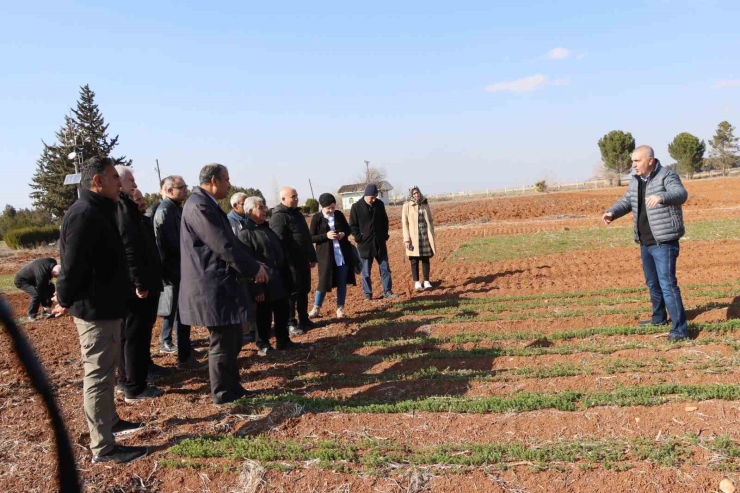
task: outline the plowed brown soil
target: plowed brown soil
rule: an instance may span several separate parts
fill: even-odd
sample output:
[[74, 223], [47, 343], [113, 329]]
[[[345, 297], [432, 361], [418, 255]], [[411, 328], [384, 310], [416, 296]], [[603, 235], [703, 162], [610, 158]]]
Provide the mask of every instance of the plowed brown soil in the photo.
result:
[[[484, 341], [477, 343], [380, 347], [341, 346], [345, 342], [428, 335], [439, 337], [476, 332], [535, 332], [544, 334], [592, 327], [629, 325], [650, 316], [646, 290], [626, 296], [645, 300], [609, 306], [643, 309], [643, 313], [425, 325], [410, 315], [367, 324], [399, 306], [385, 300], [364, 301], [359, 286], [349, 288], [345, 321], [324, 317], [319, 328], [295, 339], [311, 346], [292, 352], [259, 359], [252, 344], [239, 355], [245, 385], [278, 395], [286, 389], [310, 397], [364, 397], [389, 401], [437, 396], [480, 397], [566, 390], [608, 391], [619, 386], [639, 386], [669, 383], [702, 385], [737, 382], [737, 367], [712, 366], [711, 361], [737, 362], [736, 330], [723, 335], [700, 333], [695, 341], [672, 347], [656, 336], [597, 336], [582, 340], [554, 341], [554, 346], [584, 343], [606, 345], [645, 343], [649, 348], [626, 349], [609, 354], [586, 352], [534, 356], [406, 359], [377, 358], [412, 352], [524, 347], [533, 340]], [[644, 283], [637, 246], [574, 252], [500, 262], [456, 263], [450, 257], [462, 243], [481, 236], [529, 233], [598, 226], [601, 214], [625, 191], [621, 188], [432, 204], [437, 227], [438, 252], [431, 264], [435, 291], [414, 294], [399, 230], [400, 208], [389, 208], [393, 227], [389, 249], [395, 289], [406, 299], [451, 300], [490, 296], [540, 295], [546, 293], [585, 292], [617, 287], [640, 287]], [[129, 406], [116, 396], [120, 417], [147, 423], [149, 427], [121, 443], [150, 445], [148, 458], [126, 466], [91, 465], [82, 406], [82, 369], [76, 331], [69, 317], [23, 325], [52, 382], [74, 445], [81, 477], [87, 491], [239, 491], [240, 461], [223, 458], [203, 460], [201, 469], [165, 467], [162, 461], [176, 459], [168, 450], [185, 438], [233, 433], [251, 422], [237, 410], [211, 405], [207, 371], [177, 372], [154, 383], [167, 393], [154, 401]], [[740, 401], [670, 402], [657, 406], [599, 407], [569, 412], [552, 409], [519, 413], [464, 414], [419, 412], [404, 414], [313, 412], [260, 428], [258, 434], [279, 439], [388, 439], [415, 447], [473, 442], [547, 441], [589, 439], [643, 439], [695, 433], [701, 438], [726, 435], [740, 441]], [[581, 491], [587, 492], [644, 491], [718, 491], [723, 476], [740, 482], [738, 473], [718, 471], [709, 453], [696, 452], [693, 462], [667, 466], [648, 460], [634, 462], [623, 470], [567, 462], [543, 468], [530, 463], [474, 468], [435, 467], [419, 471], [404, 464], [378, 471], [346, 470], [338, 472], [315, 463], [293, 463], [284, 471], [269, 468], [260, 491], [333, 492], [436, 491], [440, 492]], [[0, 334], [0, 491], [56, 491], [54, 445], [47, 416], [13, 355], [9, 338]], [[740, 280], [740, 240], [694, 241], [683, 243], [677, 269], [680, 285], [730, 283]], [[720, 179], [686, 183], [691, 197], [684, 209], [687, 221], [740, 217], [740, 179]], [[567, 364], [588, 366], [593, 372], [553, 378], [520, 377], [487, 381], [465, 379], [398, 381], [396, 376], [430, 368], [478, 371], [502, 376], [514, 370]], [[691, 321], [722, 322], [738, 317], [738, 300], [731, 298], [705, 299], [683, 289]], [[49, 250], [0, 255], [0, 274], [13, 274], [28, 260], [56, 253]], [[554, 309], [589, 310], [572, 299], [560, 299], [533, 309], [512, 309], [500, 315], [554, 313]], [[158, 354], [159, 322], [153, 338], [152, 355], [156, 363], [175, 369], [175, 357]], [[5, 296], [16, 314], [25, 314], [27, 295], [15, 292]], [[607, 374], [602, 369], [618, 360], [643, 363], [643, 367]], [[207, 347], [207, 330], [196, 327], [192, 335], [196, 347]], [[323, 312], [331, 315], [335, 297], [328, 295]], [[377, 376], [381, 382], [361, 383], [358, 379]], [[345, 361], [348, 356], [376, 356], [362, 360]], [[381, 289], [375, 272], [375, 293]]]

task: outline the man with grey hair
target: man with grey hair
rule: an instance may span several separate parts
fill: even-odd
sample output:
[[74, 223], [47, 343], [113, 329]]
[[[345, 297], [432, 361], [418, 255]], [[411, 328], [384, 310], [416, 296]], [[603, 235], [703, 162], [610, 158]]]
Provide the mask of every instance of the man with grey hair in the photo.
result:
[[[192, 357], [197, 354], [191, 346], [191, 327], [181, 322], [179, 314], [178, 299], [180, 287], [181, 275], [180, 231], [182, 215], [182, 208], [188, 196], [188, 189], [183, 177], [176, 175], [164, 177], [162, 190], [164, 198], [154, 215], [154, 231], [163, 270], [163, 281], [167, 295], [171, 297], [171, 301], [167, 315], [163, 316], [160, 340], [160, 352], [168, 354], [177, 354], [178, 370], [198, 369], [201, 365]], [[177, 346], [173, 346], [173, 328], [177, 339]]]
[[179, 295], [180, 315], [183, 323], [207, 327], [210, 333], [209, 370], [212, 398], [215, 405], [224, 404], [256, 394], [241, 386], [237, 359], [242, 343], [242, 325], [252, 319], [250, 312], [250, 292], [240, 284], [240, 279], [253, 280], [255, 284], [268, 283], [268, 275], [264, 267], [251, 256], [235, 236], [227, 217], [220, 207], [217, 201], [226, 197], [230, 184], [228, 169], [219, 163], [204, 166], [200, 173], [200, 186], [195, 188], [183, 211], [181, 227], [181, 287]]
[[29, 263], [19, 270], [14, 279], [14, 283], [16, 287], [31, 296], [31, 300], [27, 312], [27, 320], [31, 322], [36, 320], [39, 307], [41, 305], [43, 315], [46, 319], [52, 317], [51, 310], [53, 297], [55, 292], [55, 288], [52, 279], [57, 278], [61, 270], [61, 266], [59, 266], [54, 258], [40, 258]]
[[230, 224], [235, 235], [240, 231], [246, 227], [247, 223], [246, 213], [244, 205], [247, 195], [241, 192], [239, 192], [232, 195], [230, 199], [230, 204], [232, 209], [227, 215]]
[[673, 343], [689, 336], [685, 312], [676, 276], [676, 262], [679, 255], [679, 240], [685, 233], [682, 212], [682, 204], [686, 202], [688, 194], [679, 177], [674, 171], [663, 167], [655, 157], [652, 147], [642, 145], [633, 151], [632, 157], [633, 177], [624, 196], [613, 205], [603, 216], [603, 221], [606, 225], [632, 211], [634, 218], [634, 239], [641, 247], [641, 256], [644, 275], [650, 294], [653, 310], [651, 319], [639, 323], [640, 326], [651, 325], [669, 325], [665, 310], [668, 310], [672, 324], [668, 340]]
[[125, 403], [133, 403], [162, 396], [163, 391], [147, 383], [151, 358], [150, 349], [153, 326], [156, 321], [159, 297], [162, 290], [162, 267], [152, 227], [134, 200], [135, 195], [138, 190], [131, 168], [118, 165], [116, 169], [121, 179], [121, 191], [116, 210], [116, 224], [123, 243], [127, 261], [129, 280], [129, 295], [126, 302], [127, 308], [122, 331], [118, 384], [124, 392]]

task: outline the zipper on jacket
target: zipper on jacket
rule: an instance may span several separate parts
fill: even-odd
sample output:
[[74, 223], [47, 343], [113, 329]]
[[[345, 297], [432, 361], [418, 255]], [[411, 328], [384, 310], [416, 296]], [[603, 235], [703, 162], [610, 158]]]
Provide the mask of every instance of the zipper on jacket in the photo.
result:
[[[656, 246], [660, 246], [661, 243], [656, 236], [653, 231], [652, 225], [650, 223], [650, 219], [649, 210], [646, 203], [644, 203], [643, 206], [646, 207], [646, 215], [651, 231], [651, 233], [656, 242]], [[648, 187], [652, 180], [654, 176], [649, 176], [645, 183], [645, 196], [642, 198], [646, 201], [648, 194]], [[638, 174], [637, 179], [640, 180], [641, 178]], [[638, 238], [639, 236], [639, 226], [638, 228]], [[643, 241], [640, 241], [641, 246]], [[638, 210], [638, 217], [639, 215], [639, 208]], [[657, 176], [657, 169], [656, 174]], [[639, 216], [638, 221], [639, 223]]]

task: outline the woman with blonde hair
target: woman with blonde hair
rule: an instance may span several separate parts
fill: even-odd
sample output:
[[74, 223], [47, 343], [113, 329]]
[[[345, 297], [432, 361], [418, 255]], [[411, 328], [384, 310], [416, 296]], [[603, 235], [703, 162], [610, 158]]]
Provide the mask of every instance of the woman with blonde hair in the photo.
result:
[[[434, 255], [436, 251], [434, 236], [434, 225], [431, 211], [427, 200], [420, 191], [419, 187], [410, 188], [410, 196], [404, 204], [402, 211], [402, 226], [405, 251], [411, 262], [412, 278], [415, 284], [415, 290], [431, 289], [430, 276], [430, 260]], [[424, 279], [423, 286], [419, 278], [419, 263], [421, 261]]]

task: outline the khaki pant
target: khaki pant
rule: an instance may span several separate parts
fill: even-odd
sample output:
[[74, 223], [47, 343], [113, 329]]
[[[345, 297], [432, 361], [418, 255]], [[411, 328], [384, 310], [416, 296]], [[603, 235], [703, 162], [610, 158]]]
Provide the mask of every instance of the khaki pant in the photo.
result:
[[90, 449], [94, 455], [107, 454], [115, 445], [115, 440], [112, 433], [112, 428], [119, 420], [114, 403], [115, 383], [115, 372], [118, 365], [120, 346], [121, 319], [86, 321], [74, 318], [80, 341], [82, 359], [84, 366], [83, 390], [84, 394], [83, 402], [86, 419], [90, 434]]

